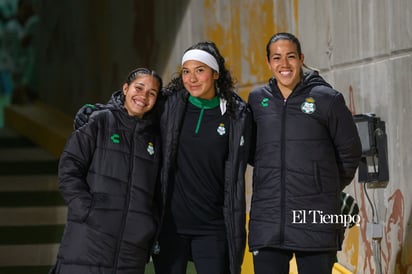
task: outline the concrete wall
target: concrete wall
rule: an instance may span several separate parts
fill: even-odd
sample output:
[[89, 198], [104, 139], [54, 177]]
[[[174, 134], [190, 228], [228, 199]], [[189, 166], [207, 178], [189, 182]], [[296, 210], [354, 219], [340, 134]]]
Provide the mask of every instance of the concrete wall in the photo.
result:
[[[120, 3], [114, 0], [101, 1], [97, 0], [83, 1], [61, 0], [57, 2], [50, 0], [37, 0], [37, 8], [40, 18], [38, 55], [39, 79], [39, 90], [40, 98], [47, 103], [57, 107], [72, 116], [84, 102], [106, 102], [112, 92], [120, 89], [128, 73], [136, 67], [149, 67], [163, 74], [163, 62], [156, 61], [169, 58], [175, 34], [180, 25], [180, 15], [185, 9], [187, 0], [176, 0], [172, 6], [168, 0], [162, 6], [161, 10], [171, 12], [169, 21], [162, 17], [158, 17], [155, 10], [159, 7], [152, 1], [124, 0]], [[163, 34], [154, 29], [163, 27]]]
[[376, 273], [376, 269], [371, 241], [366, 230], [366, 223], [372, 221], [372, 209], [365, 196], [365, 190], [377, 206], [376, 213], [383, 227], [382, 251], [381, 256], [383, 273], [412, 273], [412, 194], [412, 168], [411, 122], [412, 114], [412, 0], [236, 0], [170, 1], [166, 0], [144, 1], [124, 0], [120, 6], [115, 0], [97, 1], [39, 0], [39, 8], [42, 21], [40, 65], [42, 89], [41, 96], [45, 101], [72, 115], [81, 104], [106, 101], [111, 92], [118, 88], [129, 70], [137, 66], [150, 66], [159, 71], [167, 82], [179, 66], [183, 51], [192, 44], [200, 40], [213, 40], [218, 44], [237, 80], [240, 94], [245, 98], [251, 89], [266, 82], [270, 75], [265, 63], [265, 45], [272, 34], [279, 31], [287, 31], [295, 33], [301, 41], [306, 63], [321, 70], [321, 74], [338, 90], [342, 92], [354, 113], [374, 113], [387, 123], [390, 180], [386, 188], [366, 189], [356, 179], [346, 190], [355, 196], [361, 208], [362, 224], [347, 231], [343, 249], [339, 254], [339, 262], [355, 273]]
[[[412, 174], [409, 169], [411, 160], [407, 158], [412, 151], [412, 146], [408, 139], [412, 134], [409, 119], [412, 113], [410, 106], [412, 102], [411, 92], [412, 86], [411, 74], [412, 68], [412, 26], [411, 22], [412, 8], [412, 1], [299, 1], [299, 32], [308, 63], [320, 68], [325, 76], [336, 88], [344, 93], [348, 104], [352, 102], [352, 110], [357, 113], [373, 112], [386, 122], [386, 129], [388, 136], [388, 146], [390, 179], [387, 188], [364, 189], [362, 184], [358, 184], [356, 180], [346, 189], [356, 197], [361, 207], [362, 225], [349, 231], [338, 261], [359, 273], [374, 273], [375, 265], [371, 240], [367, 231], [367, 222], [372, 222], [371, 206], [364, 195], [366, 190], [377, 207], [376, 213], [383, 225], [382, 258], [383, 273], [412, 273], [412, 241], [411, 212], [412, 198], [406, 193], [412, 193], [412, 187], [409, 179]], [[353, 91], [352, 101], [349, 90]]]

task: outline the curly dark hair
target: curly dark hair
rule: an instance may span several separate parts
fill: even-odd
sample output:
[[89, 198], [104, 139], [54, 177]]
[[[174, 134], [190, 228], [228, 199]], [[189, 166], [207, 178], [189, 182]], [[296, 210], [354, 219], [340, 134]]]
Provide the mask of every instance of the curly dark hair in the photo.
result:
[[[230, 72], [225, 65], [225, 59], [220, 53], [215, 43], [210, 41], [203, 41], [195, 44], [188, 48], [185, 52], [193, 49], [197, 49], [205, 51], [209, 53], [214, 56], [218, 64], [219, 68], [219, 77], [216, 81], [217, 95], [227, 101], [227, 110], [230, 114], [234, 114], [234, 98], [233, 93], [236, 93], [235, 85], [235, 81]], [[181, 71], [178, 71], [169, 83], [167, 84], [166, 89], [173, 91], [180, 91], [184, 88]]]

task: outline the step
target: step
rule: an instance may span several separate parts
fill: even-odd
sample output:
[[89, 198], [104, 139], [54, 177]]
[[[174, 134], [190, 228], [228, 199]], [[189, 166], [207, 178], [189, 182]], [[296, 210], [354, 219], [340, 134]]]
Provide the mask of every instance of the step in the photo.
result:
[[58, 176], [54, 173], [52, 174], [40, 174], [36, 175], [30, 174], [4, 175], [0, 175], [0, 192], [5, 192], [28, 191], [57, 191], [58, 187]]
[[17, 192], [0, 192], [0, 207], [17, 207], [40, 206], [59, 206], [64, 205], [64, 201], [59, 192], [55, 191], [40, 192], [26, 192], [21, 191]]
[[28, 139], [24, 137], [23, 137], [13, 130], [8, 128], [0, 128], [0, 149], [4, 148], [25, 147], [30, 147], [34, 146], [34, 143]]
[[58, 158], [52, 155], [44, 149], [39, 147], [31, 147], [19, 148], [12, 147], [14, 148], [0, 148], [0, 175], [18, 175], [29, 174], [33, 175], [38, 174], [56, 174], [58, 170]]
[[1, 226], [0, 231], [2, 236], [0, 239], [0, 246], [7, 245], [14, 245], [37, 244], [39, 245], [44, 244], [56, 243], [60, 242], [61, 237], [63, 233], [64, 225], [53, 225], [49, 224], [47, 225], [42, 225], [32, 226], [28, 225], [22, 226]]
[[0, 219], [0, 231], [2, 227], [8, 227], [12, 226], [16, 227], [21, 226], [36, 226], [54, 224], [63, 225], [66, 223], [67, 211], [67, 206], [49, 206], [47, 207], [18, 207], [6, 208], [0, 207], [0, 216], [2, 216]]
[[[40, 244], [32, 245], [34, 244], [18, 245], [0, 245], [0, 266], [4, 267], [19, 266], [48, 266], [47, 268], [52, 265], [53, 265], [56, 259], [56, 255], [58, 250], [59, 244], [55, 243], [51, 243], [47, 244]], [[0, 268], [0, 273], [3, 273]]]
[[38, 101], [32, 104], [22, 105], [10, 105], [5, 107], [4, 112], [5, 127], [10, 128], [22, 136], [30, 140], [34, 143], [45, 149], [55, 157], [60, 157], [60, 156], [68, 137], [73, 130], [73, 118], [57, 109], [42, 102]]

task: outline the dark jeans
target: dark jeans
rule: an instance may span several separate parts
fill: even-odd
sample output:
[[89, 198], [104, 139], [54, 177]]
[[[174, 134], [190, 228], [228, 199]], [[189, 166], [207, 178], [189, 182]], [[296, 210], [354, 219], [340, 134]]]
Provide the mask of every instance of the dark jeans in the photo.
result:
[[159, 240], [160, 246], [160, 253], [156, 255], [153, 255], [153, 261], [156, 274], [186, 274], [187, 264], [189, 260], [193, 260], [197, 274], [228, 274], [229, 270], [228, 249], [227, 242], [225, 237], [211, 236], [197, 236], [187, 235], [169, 234], [167, 235], [161, 235]]
[[289, 263], [295, 253], [295, 257], [299, 274], [331, 274], [332, 272], [333, 266], [336, 261], [336, 251], [318, 252], [306, 252], [275, 249], [267, 249], [263, 249], [253, 256], [254, 268], [255, 274], [289, 274]]

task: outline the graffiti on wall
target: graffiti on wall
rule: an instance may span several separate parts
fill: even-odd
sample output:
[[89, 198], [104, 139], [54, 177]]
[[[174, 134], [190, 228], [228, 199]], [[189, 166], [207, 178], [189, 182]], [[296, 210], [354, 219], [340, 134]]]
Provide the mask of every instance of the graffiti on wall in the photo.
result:
[[[394, 274], [412, 273], [412, 248], [410, 236], [405, 238], [405, 205], [404, 196], [398, 187], [385, 199], [384, 203], [386, 206], [382, 217], [383, 227], [383, 236], [380, 242], [381, 252], [380, 251], [381, 261], [381, 268], [383, 273], [396, 273]], [[367, 227], [367, 223], [372, 222], [370, 203], [367, 200], [367, 189], [364, 184], [359, 184], [356, 177], [351, 186], [351, 191], [353, 191], [360, 208], [360, 214], [362, 218], [361, 225], [348, 230], [345, 235], [345, 240], [339, 257], [341, 262], [355, 273], [375, 273], [377, 268], [373, 250], [372, 240], [368, 234]], [[349, 98], [348, 107], [353, 115], [356, 114], [354, 90], [351, 84], [349, 87]], [[373, 191], [389, 191], [387, 188]]]

